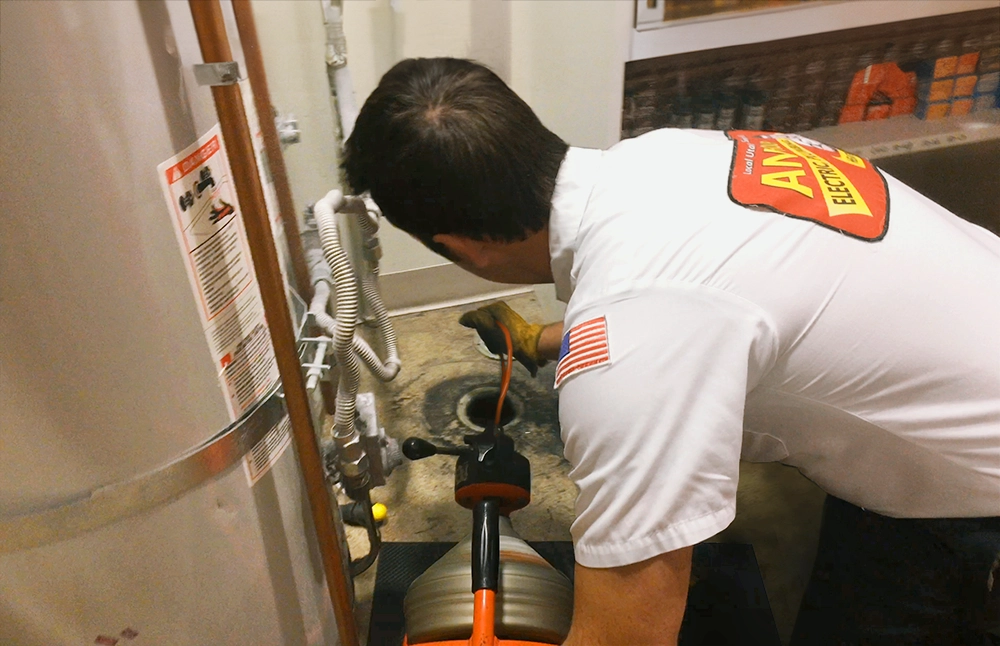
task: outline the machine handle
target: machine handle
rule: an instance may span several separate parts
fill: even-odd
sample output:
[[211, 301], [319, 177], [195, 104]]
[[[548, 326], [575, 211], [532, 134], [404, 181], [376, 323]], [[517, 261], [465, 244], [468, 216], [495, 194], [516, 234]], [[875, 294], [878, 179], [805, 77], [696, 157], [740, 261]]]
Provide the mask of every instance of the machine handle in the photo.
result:
[[402, 452], [409, 460], [417, 460], [439, 454], [454, 455], [461, 455], [469, 450], [458, 447], [444, 446], [437, 446], [421, 438], [411, 437], [404, 441], [402, 447]]

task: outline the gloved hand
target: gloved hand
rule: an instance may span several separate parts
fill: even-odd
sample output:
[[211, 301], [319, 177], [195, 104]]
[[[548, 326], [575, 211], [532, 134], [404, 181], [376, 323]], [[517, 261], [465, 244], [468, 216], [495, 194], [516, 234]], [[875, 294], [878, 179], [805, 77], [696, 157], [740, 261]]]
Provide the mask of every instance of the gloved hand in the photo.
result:
[[538, 355], [538, 345], [544, 326], [527, 322], [504, 302], [500, 301], [463, 314], [459, 320], [459, 324], [476, 330], [490, 351], [496, 354], [506, 354], [506, 343], [502, 332], [496, 323], [501, 322], [506, 326], [511, 336], [514, 358], [528, 369], [532, 376], [536, 376], [538, 367], [545, 365], [546, 360]]

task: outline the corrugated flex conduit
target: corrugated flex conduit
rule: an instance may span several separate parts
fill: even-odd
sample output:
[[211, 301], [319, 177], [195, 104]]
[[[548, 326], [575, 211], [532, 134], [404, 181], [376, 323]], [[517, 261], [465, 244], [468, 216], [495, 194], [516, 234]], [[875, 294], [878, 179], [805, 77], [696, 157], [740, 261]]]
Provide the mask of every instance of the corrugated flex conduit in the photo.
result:
[[[321, 329], [332, 336], [334, 357], [341, 369], [341, 377], [338, 389], [334, 429], [334, 439], [347, 439], [354, 434], [354, 421], [360, 369], [359, 360], [381, 381], [390, 381], [398, 374], [400, 367], [396, 335], [377, 287], [378, 261], [377, 224], [365, 203], [357, 198], [345, 198], [339, 190], [330, 192], [313, 207], [323, 257], [328, 270], [311, 258], [315, 294], [310, 305], [310, 311]], [[345, 211], [355, 215], [361, 229], [366, 260], [370, 269], [362, 272], [360, 295], [351, 262], [341, 243], [337, 220], [337, 211]], [[386, 354], [383, 362], [369, 344], [355, 334], [362, 297], [376, 319], [380, 339]], [[337, 318], [327, 313], [332, 282]]]

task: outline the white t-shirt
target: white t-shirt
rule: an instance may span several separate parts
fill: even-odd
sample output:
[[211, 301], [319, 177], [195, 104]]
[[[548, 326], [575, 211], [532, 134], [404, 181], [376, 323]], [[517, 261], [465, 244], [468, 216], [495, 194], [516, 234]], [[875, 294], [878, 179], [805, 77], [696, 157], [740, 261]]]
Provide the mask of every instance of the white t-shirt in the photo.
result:
[[[606, 151], [571, 148], [558, 176], [550, 223], [550, 250], [558, 297], [566, 302], [564, 357], [557, 368], [562, 436], [579, 494], [573, 531], [577, 562], [593, 568], [631, 564], [706, 539], [726, 527], [734, 517], [739, 460], [778, 461], [795, 466], [830, 494], [893, 518], [1000, 516], [1000, 238], [951, 214], [893, 178], [878, 178], [888, 198], [888, 225], [880, 240], [862, 240], [810, 221], [736, 203], [730, 177], [739, 171], [733, 142], [725, 133], [666, 129], [623, 142]], [[771, 161], [783, 172], [799, 163], [806, 175], [822, 165], [789, 154], [797, 144], [785, 140], [786, 154]]]

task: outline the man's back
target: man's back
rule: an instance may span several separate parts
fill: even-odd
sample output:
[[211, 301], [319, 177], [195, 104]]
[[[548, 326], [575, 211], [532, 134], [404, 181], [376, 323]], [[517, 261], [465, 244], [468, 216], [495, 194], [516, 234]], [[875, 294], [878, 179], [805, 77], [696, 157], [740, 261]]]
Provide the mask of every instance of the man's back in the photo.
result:
[[[1000, 238], [961, 220], [890, 177], [884, 178], [888, 191], [888, 225], [882, 238], [871, 242], [809, 221], [735, 203], [729, 179], [743, 170], [734, 157], [734, 142], [721, 133], [664, 130], [623, 142], [605, 153], [573, 150], [570, 155], [591, 155], [592, 188], [574, 240], [567, 233], [576, 223], [558, 216], [559, 188], [556, 197], [556, 245], [571, 247], [571, 268], [562, 292], [572, 292], [566, 319], [567, 330], [591, 316], [603, 303], [644, 302], [651, 330], [639, 330], [636, 351], [650, 353], [687, 347], [694, 356], [665, 365], [660, 392], [653, 386], [652, 398], [669, 397], [670, 381], [698, 379], [699, 354], [707, 359], [714, 348], [700, 348], [695, 338], [718, 317], [732, 317], [735, 332], [722, 335], [746, 350], [743, 458], [792, 464], [832, 494], [892, 517], [983, 516], [1000, 514], [1000, 282]], [[806, 160], [786, 153], [774, 171], [807, 166]], [[618, 339], [618, 353], [629, 352], [628, 340]], [[686, 306], [693, 299], [708, 306]]]

